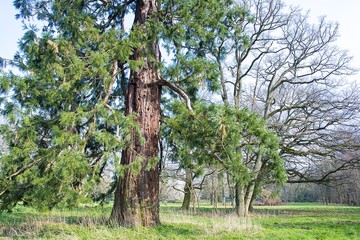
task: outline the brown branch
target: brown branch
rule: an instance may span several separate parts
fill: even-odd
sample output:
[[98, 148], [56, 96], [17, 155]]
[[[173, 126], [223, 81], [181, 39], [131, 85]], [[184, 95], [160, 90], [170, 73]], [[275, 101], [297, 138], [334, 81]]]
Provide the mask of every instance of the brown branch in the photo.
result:
[[189, 96], [181, 89], [172, 83], [161, 78], [160, 77], [159, 83], [163, 86], [165, 86], [169, 88], [180, 96], [186, 103], [186, 108], [192, 112], [193, 112], [192, 105], [191, 107], [191, 102]]
[[195, 183], [193, 186], [194, 189], [202, 190], [204, 182], [205, 182], [206, 177], [207, 177], [215, 173], [217, 171], [216, 169], [211, 172], [204, 175], [202, 180], [200, 184], [199, 183], [199, 187], [195, 186]]
[[113, 85], [116, 79], [116, 76], [118, 72], [118, 63], [116, 60], [113, 65], [112, 80], [113, 81], [109, 84], [107, 92], [105, 97], [103, 101], [104, 105], [107, 105], [105, 106], [109, 107], [107, 103], [111, 93], [112, 87], [113, 89]]
[[171, 186], [174, 187], [172, 188], [183, 193], [187, 193], [185, 191], [180, 189], [175, 186]]
[[26, 171], [26, 170], [30, 168], [34, 165], [38, 163], [44, 159], [42, 158], [38, 158], [40, 159], [36, 160], [25, 166], [24, 166], [16, 171], [16, 172], [5, 178], [8, 180], [11, 180], [12, 177], [15, 177]]
[[299, 177], [299, 179], [295, 180], [288, 180], [287, 183], [308, 183], [325, 184], [329, 182], [335, 181], [335, 179], [331, 179], [331, 175], [332, 175], [340, 171], [347, 170], [348, 165], [350, 164], [349, 162], [345, 162], [338, 167], [327, 172], [321, 176], [317, 177], [319, 178], [313, 177], [315, 178], [308, 177], [303, 174], [300, 172], [294, 169], [291, 170], [292, 174]]

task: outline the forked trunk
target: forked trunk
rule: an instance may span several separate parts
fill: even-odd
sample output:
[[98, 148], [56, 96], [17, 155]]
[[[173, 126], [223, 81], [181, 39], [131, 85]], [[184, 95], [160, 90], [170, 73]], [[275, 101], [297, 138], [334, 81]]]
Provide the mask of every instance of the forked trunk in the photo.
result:
[[[122, 152], [121, 165], [128, 166], [137, 161], [141, 162], [141, 168], [136, 171], [130, 167], [119, 180], [115, 194], [115, 200], [110, 219], [115, 224], [126, 226], [154, 226], [159, 224], [159, 169], [157, 163], [155, 166], [148, 165], [158, 157], [159, 124], [160, 112], [161, 87], [158, 83], [158, 75], [156, 65], [150, 57], [154, 58], [156, 62], [160, 61], [160, 55], [158, 43], [155, 41], [146, 46], [152, 46], [147, 48], [134, 49], [133, 60], [145, 63], [136, 71], [132, 70], [130, 74], [130, 80], [128, 88], [126, 103], [126, 115], [134, 114], [137, 118], [141, 134], [145, 141], [142, 144], [140, 137], [134, 131], [132, 134], [132, 145]], [[145, 23], [149, 16], [157, 10], [156, 0], [137, 0], [134, 24], [140, 27], [143, 27], [144, 31], [153, 31], [145, 28]]]

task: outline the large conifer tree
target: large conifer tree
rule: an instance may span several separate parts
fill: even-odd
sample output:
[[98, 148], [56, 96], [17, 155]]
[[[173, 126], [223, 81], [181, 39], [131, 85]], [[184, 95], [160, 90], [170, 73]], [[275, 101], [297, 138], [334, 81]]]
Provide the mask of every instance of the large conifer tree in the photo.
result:
[[[195, 97], [200, 82], [207, 82], [210, 88], [216, 88], [217, 73], [214, 64], [206, 59], [206, 46], [222, 18], [226, 17], [224, 9], [231, 8], [231, 1], [129, 0], [115, 1], [109, 0], [15, 0], [14, 5], [20, 11], [17, 17], [25, 20], [27, 30], [19, 44], [19, 51], [12, 62], [23, 72], [20, 76], [10, 75], [2, 76], [0, 83], [3, 95], [1, 108], [7, 122], [0, 128], [9, 148], [1, 155], [0, 182], [1, 210], [10, 209], [20, 201], [41, 207], [51, 207], [61, 204], [67, 206], [75, 205], [83, 197], [89, 197], [108, 169], [115, 168], [115, 199], [111, 219], [116, 224], [128, 226], [135, 225], [153, 226], [159, 223], [159, 192], [158, 149], [160, 106], [162, 86], [166, 86], [186, 101], [188, 108], [191, 108], [188, 95]], [[169, 55], [167, 62], [161, 62], [160, 41]], [[39, 22], [40, 30], [30, 24], [35, 17]], [[132, 25], [127, 22], [134, 17]]]

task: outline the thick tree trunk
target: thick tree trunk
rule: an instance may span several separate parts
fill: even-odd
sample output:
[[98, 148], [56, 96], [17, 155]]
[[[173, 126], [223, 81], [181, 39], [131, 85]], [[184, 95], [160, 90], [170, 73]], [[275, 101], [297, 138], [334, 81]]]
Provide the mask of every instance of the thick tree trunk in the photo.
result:
[[254, 193], [251, 199], [250, 204], [248, 208], [248, 212], [253, 213], [254, 211], [254, 206], [253, 208], [254, 204], [256, 195], [255, 197]]
[[260, 151], [257, 156], [254, 168], [253, 167], [253, 172], [254, 174], [250, 183], [247, 189], [245, 197], [245, 210], [244, 215], [247, 216], [248, 216], [250, 205], [253, 198], [255, 187], [257, 177], [258, 178], [262, 165], [262, 152]]
[[189, 210], [190, 208], [191, 199], [192, 183], [192, 178], [191, 169], [186, 169], [186, 177], [184, 189], [184, 196], [181, 208], [183, 210]]
[[231, 186], [230, 175], [228, 174], [226, 174], [227, 178], [227, 183], [229, 191], [229, 196], [231, 204], [231, 205], [233, 208], [235, 204], [234, 203], [235, 198], [234, 197], [234, 187]]
[[252, 185], [248, 187], [248, 190], [245, 195], [245, 204], [244, 215], [247, 216], [248, 216], [249, 212], [249, 210], [253, 194], [254, 190], [254, 188], [253, 183]]
[[235, 185], [235, 206], [236, 214], [240, 217], [245, 217], [245, 192], [244, 187], [240, 184], [242, 183], [237, 182]]
[[[138, 122], [141, 134], [145, 141], [141, 144], [141, 139], [135, 131], [132, 134], [132, 145], [122, 152], [121, 165], [128, 166], [137, 161], [141, 161], [141, 168], [136, 171], [130, 167], [126, 170], [124, 174], [119, 180], [115, 194], [115, 200], [110, 219], [113, 223], [124, 226], [154, 226], [159, 224], [159, 169], [158, 165], [154, 166], [149, 165], [158, 155], [159, 126], [160, 110], [161, 86], [160, 87], [156, 65], [147, 57], [152, 56], [156, 61], [160, 61], [160, 54], [158, 44], [155, 40], [145, 48], [134, 50], [133, 60], [145, 62], [141, 68], [136, 71], [132, 70], [130, 74], [130, 82], [128, 88], [126, 103], [126, 115], [135, 114]], [[153, 30], [145, 28], [145, 23], [149, 15], [155, 12], [157, 8], [156, 4], [156, 0], [137, 0], [134, 24], [140, 27], [144, 27], [144, 32]]]

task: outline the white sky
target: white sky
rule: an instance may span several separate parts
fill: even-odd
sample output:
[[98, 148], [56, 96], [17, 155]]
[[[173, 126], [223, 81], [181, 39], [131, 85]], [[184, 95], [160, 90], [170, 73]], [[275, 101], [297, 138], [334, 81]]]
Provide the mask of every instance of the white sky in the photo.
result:
[[[349, 51], [349, 55], [354, 57], [353, 62], [353, 66], [360, 69], [360, 25], [359, 27], [360, 19], [360, 0], [283, 0], [288, 5], [298, 6], [305, 10], [310, 10], [310, 16], [315, 20], [320, 16], [326, 16], [327, 20], [337, 22], [340, 24], [340, 36], [337, 42], [338, 47]], [[357, 75], [360, 76], [360, 73]]]
[[22, 23], [18, 20], [15, 19], [16, 11], [12, 4], [13, 0], [0, 0], [0, 57], [4, 58], [11, 59], [16, 51], [17, 47], [18, 39], [22, 37]]
[[[340, 36], [337, 44], [340, 48], [348, 50], [350, 55], [354, 57], [353, 66], [360, 69], [360, 28], [358, 24], [360, 23], [360, 13], [359, 15], [360, 4], [360, 0], [283, 0], [288, 5], [299, 6], [304, 10], [310, 10], [310, 15], [315, 21], [318, 16], [327, 16], [327, 19], [333, 21], [340, 23]], [[12, 4], [13, 0], [0, 0], [0, 57], [11, 59], [16, 51], [18, 39], [22, 37], [22, 25], [20, 21], [15, 19], [16, 11]]]

